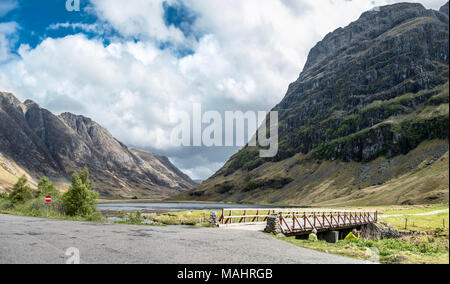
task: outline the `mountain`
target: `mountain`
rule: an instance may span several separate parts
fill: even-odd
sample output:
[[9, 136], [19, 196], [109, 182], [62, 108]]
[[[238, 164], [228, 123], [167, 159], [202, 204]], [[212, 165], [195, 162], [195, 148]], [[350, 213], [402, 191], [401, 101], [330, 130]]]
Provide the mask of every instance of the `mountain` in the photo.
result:
[[176, 198], [202, 200], [265, 203], [279, 203], [301, 205], [396, 204], [448, 202], [449, 194], [448, 134], [449, 110], [449, 30], [448, 3], [438, 11], [425, 9], [421, 4], [401, 3], [375, 8], [362, 14], [359, 19], [344, 28], [340, 28], [329, 34], [311, 49], [306, 64], [298, 79], [290, 85], [284, 98], [273, 110], [279, 113], [279, 151], [276, 157], [269, 159], [259, 158], [259, 148], [246, 146], [236, 154], [215, 174], [201, 185]]
[[94, 185], [94, 189], [98, 191], [102, 197], [111, 197], [122, 198], [141, 197], [159, 199], [182, 192], [196, 185], [190, 178], [179, 170], [165, 157], [137, 150], [132, 150], [116, 139], [104, 128], [90, 119], [82, 116], [66, 113], [57, 116], [30, 100], [21, 103], [13, 94], [0, 92], [0, 187], [5, 189], [10, 187], [20, 174], [27, 174], [31, 180], [31, 184], [35, 185], [38, 179], [44, 176], [48, 177], [62, 188], [66, 188], [70, 182], [71, 174], [82, 169], [85, 165], [89, 168]]

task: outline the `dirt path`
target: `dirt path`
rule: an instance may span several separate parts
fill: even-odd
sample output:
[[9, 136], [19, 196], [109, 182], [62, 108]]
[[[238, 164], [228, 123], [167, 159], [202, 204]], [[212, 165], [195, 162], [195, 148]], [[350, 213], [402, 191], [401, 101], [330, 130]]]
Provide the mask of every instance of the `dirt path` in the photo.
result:
[[442, 213], [447, 212], [450, 210], [448, 209], [442, 209], [444, 210], [439, 210], [428, 212], [422, 213], [408, 214], [404, 214], [386, 215], [380, 215], [377, 217], [381, 218], [394, 217], [411, 216], [424, 216], [438, 214]]

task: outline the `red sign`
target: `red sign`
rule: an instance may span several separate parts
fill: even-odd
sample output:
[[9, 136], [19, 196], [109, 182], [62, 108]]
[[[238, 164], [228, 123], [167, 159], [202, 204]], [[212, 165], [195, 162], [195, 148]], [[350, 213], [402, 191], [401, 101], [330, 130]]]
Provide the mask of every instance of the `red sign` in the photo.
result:
[[52, 197], [50, 196], [45, 196], [45, 202], [50, 203], [52, 201]]

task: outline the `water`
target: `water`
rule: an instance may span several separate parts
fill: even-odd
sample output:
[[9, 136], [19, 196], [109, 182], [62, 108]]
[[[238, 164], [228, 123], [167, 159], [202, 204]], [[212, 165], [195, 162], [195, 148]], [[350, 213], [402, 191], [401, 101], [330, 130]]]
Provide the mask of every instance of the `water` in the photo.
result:
[[103, 203], [98, 205], [98, 209], [101, 211], [135, 211], [139, 210], [143, 212], [161, 212], [176, 211], [199, 210], [219, 210], [223, 208], [270, 208], [270, 206], [255, 205], [245, 204], [232, 204], [210, 203]]

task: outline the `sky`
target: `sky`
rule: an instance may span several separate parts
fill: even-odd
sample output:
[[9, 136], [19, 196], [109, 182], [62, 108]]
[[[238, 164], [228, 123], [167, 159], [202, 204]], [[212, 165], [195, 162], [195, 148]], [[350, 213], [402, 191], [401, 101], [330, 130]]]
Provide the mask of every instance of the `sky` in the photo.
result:
[[[239, 147], [173, 147], [170, 142], [170, 134], [176, 124], [171, 116], [178, 111], [191, 112], [193, 103], [201, 103], [203, 111], [268, 111], [282, 100], [289, 84], [297, 79], [306, 61], [309, 50], [327, 34], [356, 20], [364, 12], [374, 7], [404, 1], [386, 0], [131, 0], [80, 0], [80, 11], [66, 11], [66, 0], [0, 0], [0, 91], [13, 92], [20, 100], [31, 99], [55, 113], [70, 112], [90, 117], [108, 129], [113, 136], [127, 145], [168, 156], [174, 164], [194, 179], [206, 179], [222, 166]], [[420, 2], [427, 8], [439, 9], [446, 1], [426, 0]]]

